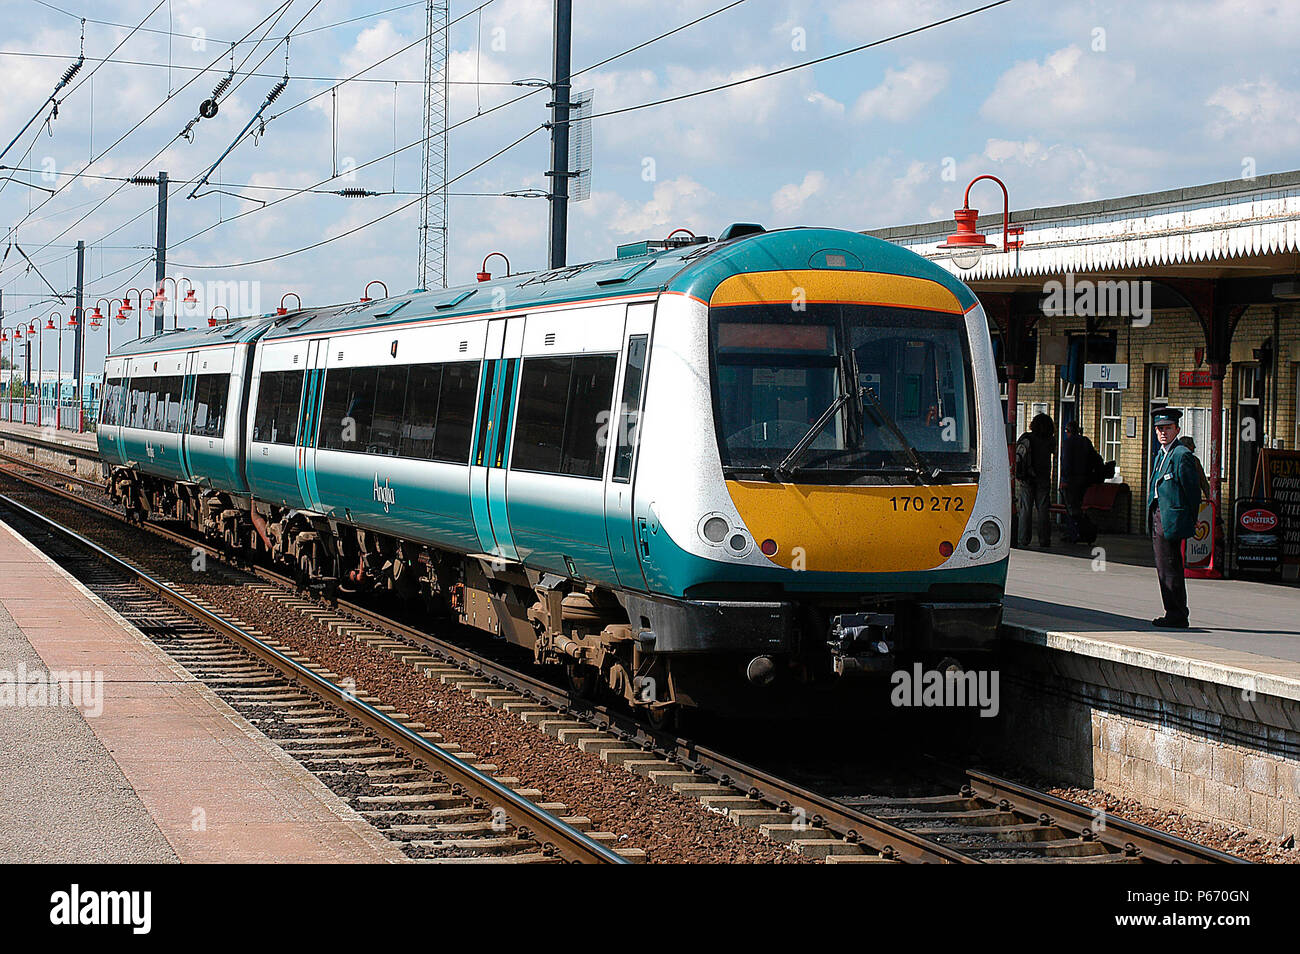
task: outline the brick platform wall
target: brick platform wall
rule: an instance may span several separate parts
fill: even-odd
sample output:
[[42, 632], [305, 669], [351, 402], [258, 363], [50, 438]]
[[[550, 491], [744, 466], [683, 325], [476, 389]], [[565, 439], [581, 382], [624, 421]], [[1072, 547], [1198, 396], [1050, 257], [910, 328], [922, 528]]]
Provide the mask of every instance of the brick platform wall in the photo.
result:
[[1288, 834], [1300, 836], [1300, 702], [1039, 647], [1017, 646], [1002, 676], [1002, 713], [996, 733], [1001, 754], [1042, 777], [1138, 800], [1151, 808], [1177, 811], [1277, 840]]

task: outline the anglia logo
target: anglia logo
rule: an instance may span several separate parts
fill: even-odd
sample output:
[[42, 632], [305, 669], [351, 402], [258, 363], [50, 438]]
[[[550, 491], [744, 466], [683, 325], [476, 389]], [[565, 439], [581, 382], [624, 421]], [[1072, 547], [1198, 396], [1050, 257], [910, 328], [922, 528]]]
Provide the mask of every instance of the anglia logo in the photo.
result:
[[1239, 521], [1242, 528], [1252, 532], [1261, 533], [1271, 531], [1278, 526], [1279, 520], [1276, 514], [1268, 510], [1260, 509], [1251, 509], [1240, 514]]

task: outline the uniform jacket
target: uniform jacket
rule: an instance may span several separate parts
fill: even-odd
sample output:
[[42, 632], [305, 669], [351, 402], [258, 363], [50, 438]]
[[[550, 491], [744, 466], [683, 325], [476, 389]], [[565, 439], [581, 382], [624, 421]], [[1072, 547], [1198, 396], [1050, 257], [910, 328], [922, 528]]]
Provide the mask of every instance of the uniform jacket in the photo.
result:
[[1197, 522], [1201, 497], [1201, 477], [1194, 454], [1183, 444], [1176, 442], [1168, 448], [1161, 448], [1156, 454], [1148, 487], [1147, 504], [1148, 511], [1154, 503], [1158, 503], [1163, 536], [1169, 540], [1182, 540], [1192, 536]]

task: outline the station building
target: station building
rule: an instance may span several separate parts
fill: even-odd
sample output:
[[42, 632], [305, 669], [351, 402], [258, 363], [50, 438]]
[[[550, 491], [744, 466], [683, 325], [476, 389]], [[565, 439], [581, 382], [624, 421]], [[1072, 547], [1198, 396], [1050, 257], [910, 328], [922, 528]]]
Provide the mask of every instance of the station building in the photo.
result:
[[[1233, 501], [1257, 493], [1257, 465], [1262, 449], [1295, 452], [1300, 438], [1300, 171], [1112, 199], [1010, 212], [1009, 224], [1023, 229], [1020, 249], [1003, 250], [1004, 214], [978, 216], [976, 226], [995, 246], [968, 269], [959, 268], [950, 249], [940, 247], [956, 228], [954, 219], [871, 231], [871, 235], [908, 247], [954, 272], [975, 291], [985, 308], [998, 357], [1005, 409], [1016, 408], [1007, 436], [1013, 441], [1037, 412], [1050, 414], [1060, 435], [1066, 422], [1076, 420], [1106, 460], [1118, 463], [1111, 509], [1102, 519], [1103, 530], [1138, 533], [1148, 531], [1144, 500], [1156, 442], [1149, 411], [1162, 405], [1183, 408], [1183, 435], [1190, 435], [1223, 515], [1230, 515]], [[970, 200], [1003, 198], [991, 182]]]

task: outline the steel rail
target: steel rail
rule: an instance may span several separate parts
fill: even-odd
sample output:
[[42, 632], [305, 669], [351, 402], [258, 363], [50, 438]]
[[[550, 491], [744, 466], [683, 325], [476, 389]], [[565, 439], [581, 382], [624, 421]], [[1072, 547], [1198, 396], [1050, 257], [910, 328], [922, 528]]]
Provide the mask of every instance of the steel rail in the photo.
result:
[[[569, 861], [627, 864], [627, 860], [505, 786], [446, 751], [318, 673], [310, 669], [235, 624], [172, 589], [169, 584], [60, 523], [2, 493], [0, 502], [72, 541], [172, 605], [228, 637], [287, 678], [307, 686], [371, 730], [406, 749], [432, 769], [453, 777], [475, 796], [509, 809], [553, 840], [541, 844], [550, 849]], [[521, 827], [521, 833], [532, 833]]]
[[1253, 864], [1249, 860], [1206, 846], [1106, 813], [1103, 826], [1094, 827], [1096, 816], [1093, 810], [1048, 793], [1039, 791], [1009, 780], [974, 770], [967, 770], [968, 782], [976, 797], [996, 803], [1006, 799], [1012, 810], [1048, 815], [1054, 825], [1065, 828], [1064, 820], [1080, 827], [1081, 832], [1128, 855], [1154, 862], [1170, 864], [1194, 863], [1201, 864]]

